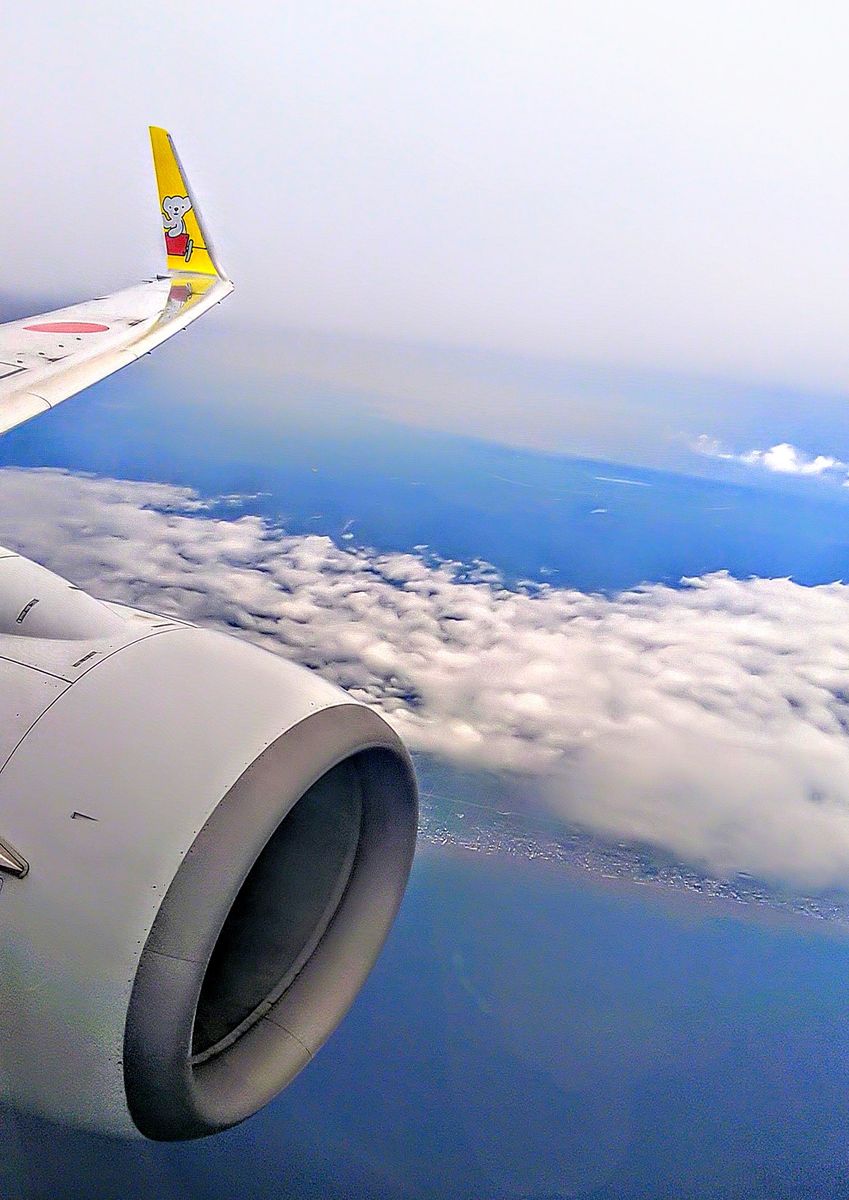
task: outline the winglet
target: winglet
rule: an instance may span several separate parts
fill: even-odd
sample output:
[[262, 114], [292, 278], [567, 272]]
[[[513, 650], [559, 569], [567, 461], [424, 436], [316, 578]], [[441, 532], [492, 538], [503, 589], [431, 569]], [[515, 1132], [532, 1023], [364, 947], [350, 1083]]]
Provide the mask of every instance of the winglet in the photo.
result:
[[168, 271], [173, 274], [188, 273], [228, 278], [219, 265], [199, 209], [169, 133], [162, 128], [150, 126], [150, 134], [165, 241]]

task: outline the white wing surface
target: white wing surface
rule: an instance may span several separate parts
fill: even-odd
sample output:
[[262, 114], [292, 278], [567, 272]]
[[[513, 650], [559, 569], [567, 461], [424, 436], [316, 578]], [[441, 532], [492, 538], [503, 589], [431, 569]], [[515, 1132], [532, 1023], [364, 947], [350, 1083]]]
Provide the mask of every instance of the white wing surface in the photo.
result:
[[193, 196], [169, 135], [163, 129], [150, 129], [166, 248], [168, 274], [109, 295], [38, 316], [0, 325], [0, 434], [51, 408], [139, 358], [182, 329], [232, 292], [233, 284], [220, 269]]

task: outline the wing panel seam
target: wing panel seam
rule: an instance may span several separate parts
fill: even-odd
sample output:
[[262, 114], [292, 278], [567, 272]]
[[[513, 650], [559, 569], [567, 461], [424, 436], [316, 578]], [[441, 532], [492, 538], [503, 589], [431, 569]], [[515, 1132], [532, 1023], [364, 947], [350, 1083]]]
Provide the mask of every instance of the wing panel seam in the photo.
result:
[[167, 629], [152, 631], [139, 638], [118, 647], [80, 674], [78, 678], [69, 682], [68, 686], [57, 695], [38, 716], [17, 742], [0, 767], [0, 777], [17, 752], [42, 719], [53, 707], [57, 703], [66, 696], [76, 684], [101, 665], [126, 649], [150, 638], [162, 636], [174, 631]]

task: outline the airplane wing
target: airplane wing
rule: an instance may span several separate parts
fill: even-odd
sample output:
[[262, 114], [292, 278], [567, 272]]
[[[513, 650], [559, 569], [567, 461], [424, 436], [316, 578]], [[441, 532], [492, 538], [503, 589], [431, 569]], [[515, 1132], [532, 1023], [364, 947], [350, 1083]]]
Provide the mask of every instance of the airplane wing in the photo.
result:
[[0, 325], [0, 435], [40, 414], [141, 357], [196, 319], [232, 292], [234, 286], [220, 267], [169, 133], [153, 126], [150, 131], [169, 273], [112, 294], [41, 315]]

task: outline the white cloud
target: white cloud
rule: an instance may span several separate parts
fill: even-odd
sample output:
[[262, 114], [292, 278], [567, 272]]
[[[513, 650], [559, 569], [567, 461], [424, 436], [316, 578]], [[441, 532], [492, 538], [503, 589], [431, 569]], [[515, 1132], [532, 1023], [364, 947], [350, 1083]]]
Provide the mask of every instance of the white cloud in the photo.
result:
[[807, 885], [849, 884], [849, 588], [840, 583], [804, 588], [787, 579], [735, 579], [721, 573], [684, 581], [679, 589], [652, 584], [611, 598], [547, 586], [534, 593], [508, 591], [483, 565], [461, 580], [454, 564], [431, 564], [414, 555], [342, 548], [322, 536], [289, 536], [253, 515], [227, 521], [211, 516], [193, 491], [164, 485], [103, 480], [54, 471], [0, 470], [0, 539], [99, 594], [231, 630], [289, 658], [308, 664], [383, 711], [411, 746], [469, 765], [525, 773], [564, 817], [612, 837], [648, 840], [719, 873], [743, 870]]
[[729, 450], [717, 439], [701, 433], [691, 444], [692, 449], [703, 456], [739, 463], [748, 466], [760, 466], [774, 473], [806, 476], [847, 475], [849, 464], [833, 456], [824, 454], [810, 455], [789, 443], [779, 443], [765, 450], [753, 449], [743, 453], [736, 453]]
[[762, 465], [767, 469], [778, 473], [791, 474], [812, 475], [816, 476], [836, 470], [846, 471], [845, 463], [831, 456], [819, 454], [813, 457], [809, 457], [789, 443], [780, 443], [764, 451], [753, 450], [742, 456], [741, 461], [753, 465]]

